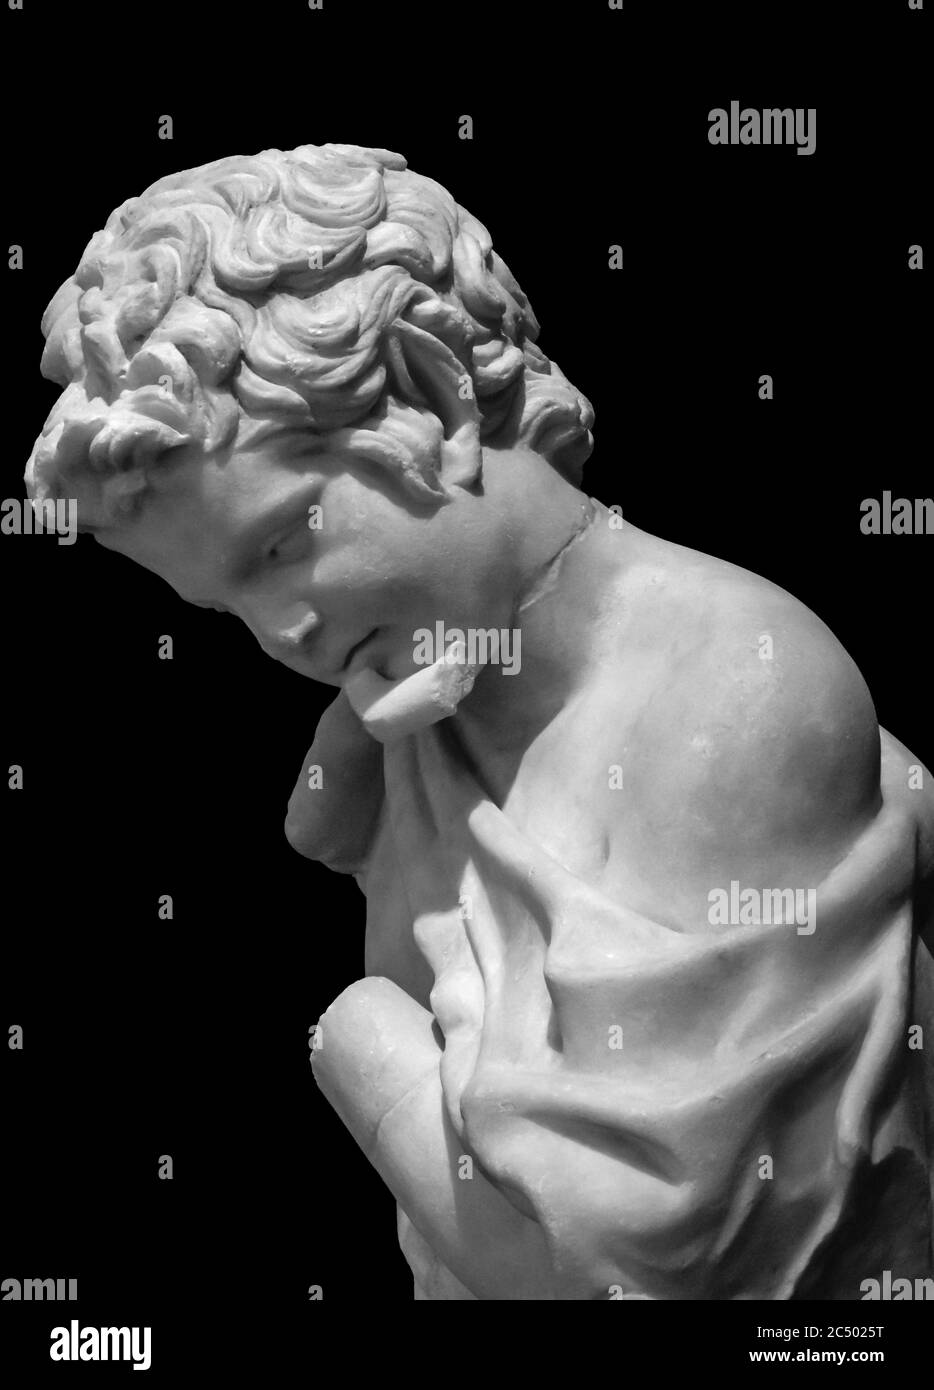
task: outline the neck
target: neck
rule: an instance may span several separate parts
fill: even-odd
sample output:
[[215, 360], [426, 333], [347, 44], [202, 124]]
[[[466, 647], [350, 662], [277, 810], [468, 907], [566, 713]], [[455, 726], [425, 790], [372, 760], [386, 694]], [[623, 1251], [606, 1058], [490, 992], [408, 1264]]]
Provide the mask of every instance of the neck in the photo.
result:
[[562, 538], [519, 589], [512, 616], [514, 656], [518, 645], [518, 669], [512, 675], [496, 664], [482, 669], [471, 695], [462, 702], [449, 724], [477, 766], [488, 770], [491, 758], [503, 776], [510, 777], [532, 741], [569, 703], [599, 656], [600, 619], [609, 589], [621, 571], [626, 549], [620, 531], [610, 531], [607, 509], [567, 484], [561, 484], [566, 493]]

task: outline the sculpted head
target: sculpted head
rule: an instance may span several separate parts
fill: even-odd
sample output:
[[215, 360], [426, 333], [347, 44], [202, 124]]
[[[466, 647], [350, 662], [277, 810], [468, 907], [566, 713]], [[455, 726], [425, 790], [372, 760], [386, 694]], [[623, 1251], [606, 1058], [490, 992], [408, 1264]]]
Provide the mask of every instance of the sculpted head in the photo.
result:
[[497, 451], [533, 456], [576, 487], [591, 445], [592, 408], [536, 346], [538, 325], [527, 299], [494, 249], [486, 229], [435, 182], [410, 171], [399, 154], [347, 145], [309, 146], [230, 158], [164, 178], [115, 210], [45, 311], [42, 373], [64, 387], [29, 460], [25, 479], [31, 498], [76, 498], [79, 528], [160, 574], [187, 600], [237, 612], [271, 655], [313, 678], [340, 686], [349, 655], [368, 636], [387, 674], [402, 675], [410, 659], [413, 630], [443, 618], [461, 624], [506, 622], [511, 523], [482, 504], [484, 463]]

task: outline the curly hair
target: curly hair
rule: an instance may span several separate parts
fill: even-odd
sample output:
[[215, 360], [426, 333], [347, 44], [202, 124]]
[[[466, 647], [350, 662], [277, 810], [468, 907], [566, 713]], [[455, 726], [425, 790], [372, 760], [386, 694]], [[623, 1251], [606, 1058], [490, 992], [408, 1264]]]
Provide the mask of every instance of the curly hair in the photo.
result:
[[140, 506], [159, 464], [178, 446], [195, 443], [206, 454], [286, 428], [307, 431], [332, 448], [386, 465], [421, 501], [445, 501], [441, 468], [453, 454], [463, 476], [479, 473], [482, 444], [532, 447], [576, 485], [592, 446], [593, 408], [536, 346], [539, 326], [530, 305], [480, 223], [434, 181], [408, 170], [403, 156], [380, 149], [330, 143], [228, 158], [166, 177], [115, 210], [44, 312], [42, 374], [64, 386], [25, 469], [27, 492], [36, 499], [78, 495], [82, 531], [117, 526]]

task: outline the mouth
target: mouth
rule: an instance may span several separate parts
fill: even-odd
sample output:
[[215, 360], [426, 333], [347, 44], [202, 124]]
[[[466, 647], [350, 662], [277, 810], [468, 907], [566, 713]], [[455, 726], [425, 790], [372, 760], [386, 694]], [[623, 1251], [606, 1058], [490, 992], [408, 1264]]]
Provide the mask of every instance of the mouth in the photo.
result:
[[341, 672], [346, 673], [350, 667], [351, 663], [359, 653], [363, 650], [373, 637], [381, 630], [377, 627], [372, 630], [360, 641], [353, 646], [348, 653], [341, 667]]
[[462, 700], [471, 692], [479, 667], [466, 663], [466, 643], [456, 640], [433, 665], [419, 669], [414, 673], [397, 680], [387, 679], [374, 669], [359, 665], [344, 683], [344, 691], [351, 707], [369, 733], [380, 742], [387, 743], [436, 723], [454, 714]]

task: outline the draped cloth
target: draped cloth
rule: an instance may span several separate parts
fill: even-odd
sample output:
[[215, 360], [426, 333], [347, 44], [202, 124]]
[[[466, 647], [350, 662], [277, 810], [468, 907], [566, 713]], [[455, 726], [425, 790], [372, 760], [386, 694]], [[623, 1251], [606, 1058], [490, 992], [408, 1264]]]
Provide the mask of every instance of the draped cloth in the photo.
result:
[[[420, 971], [444, 1042], [439, 1064], [444, 1106], [459, 1144], [510, 1203], [541, 1226], [555, 1299], [859, 1299], [863, 1279], [931, 1274], [932, 1034], [911, 1029], [932, 1022], [934, 967], [920, 934], [931, 906], [923, 888], [931, 842], [921, 834], [922, 792], [908, 788], [908, 752], [883, 730], [881, 809], [817, 889], [818, 928], [807, 936], [790, 924], [711, 927], [703, 908], [675, 931], [610, 898], [556, 861], [489, 798], [446, 721], [383, 748], [384, 801], [378, 828], [357, 877], [368, 899], [367, 975], [384, 975], [411, 991]], [[417, 1299], [484, 1298], [447, 1269], [418, 1228], [418, 1211], [399, 1209], [400, 1242], [414, 1272]]]

